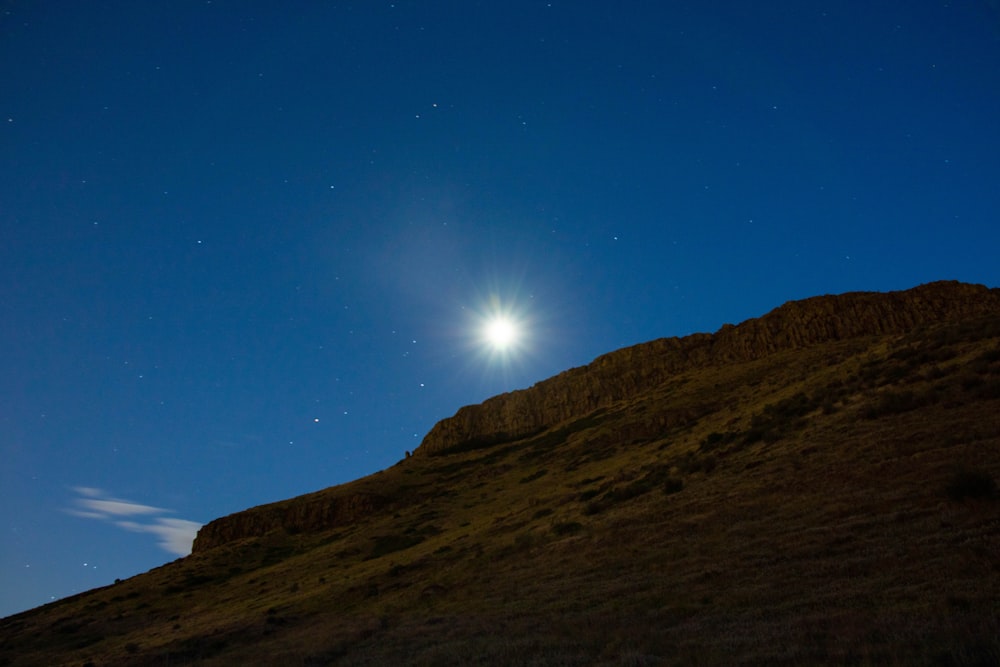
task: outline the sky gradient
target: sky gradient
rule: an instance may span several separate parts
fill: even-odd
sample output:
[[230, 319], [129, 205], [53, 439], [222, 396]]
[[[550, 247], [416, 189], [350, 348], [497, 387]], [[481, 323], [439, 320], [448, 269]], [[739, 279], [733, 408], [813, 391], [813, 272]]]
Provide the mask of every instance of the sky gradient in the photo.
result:
[[[349, 481], [396, 463], [438, 421], [465, 405], [533, 383], [628, 344], [716, 329], [761, 314], [789, 300], [845, 291], [903, 289], [942, 278], [1000, 286], [1000, 84], [1000, 10], [995, 2], [768, 2], [300, 2], [8, 2], [0, 2], [0, 572], [0, 616], [149, 570], [186, 552], [196, 526], [229, 513]], [[480, 340], [482, 320], [497, 311], [509, 312], [524, 325], [520, 345], [493, 351]]]

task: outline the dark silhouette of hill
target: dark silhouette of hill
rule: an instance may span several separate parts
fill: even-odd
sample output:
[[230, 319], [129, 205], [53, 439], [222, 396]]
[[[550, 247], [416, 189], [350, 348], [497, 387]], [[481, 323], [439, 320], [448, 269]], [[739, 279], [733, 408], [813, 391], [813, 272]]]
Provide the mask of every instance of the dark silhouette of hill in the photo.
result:
[[995, 481], [1000, 473], [1000, 289], [942, 281], [895, 293], [854, 293], [787, 303], [766, 315], [710, 333], [653, 341], [613, 352], [532, 386], [469, 406], [434, 426], [412, 457], [364, 479], [220, 518], [201, 528], [192, 555], [125, 581], [0, 620], [0, 665], [336, 664], [347, 665], [970, 664], [1000, 664], [1000, 506]]

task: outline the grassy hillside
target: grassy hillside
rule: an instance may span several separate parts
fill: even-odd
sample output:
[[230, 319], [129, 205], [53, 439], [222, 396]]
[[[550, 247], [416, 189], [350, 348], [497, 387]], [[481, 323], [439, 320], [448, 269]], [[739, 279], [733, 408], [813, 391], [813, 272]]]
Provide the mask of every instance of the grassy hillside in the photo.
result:
[[312, 501], [357, 496], [380, 501], [323, 531], [279, 529], [205, 550], [134, 578], [0, 620], [0, 665], [239, 665], [427, 665], [892, 664], [965, 665], [1000, 664], [1000, 509], [995, 480], [1000, 479], [1000, 317], [996, 315], [941, 323], [900, 335], [863, 337], [778, 352], [754, 360], [687, 370], [639, 395], [526, 437], [438, 456], [414, 456], [383, 472], [312, 495]]

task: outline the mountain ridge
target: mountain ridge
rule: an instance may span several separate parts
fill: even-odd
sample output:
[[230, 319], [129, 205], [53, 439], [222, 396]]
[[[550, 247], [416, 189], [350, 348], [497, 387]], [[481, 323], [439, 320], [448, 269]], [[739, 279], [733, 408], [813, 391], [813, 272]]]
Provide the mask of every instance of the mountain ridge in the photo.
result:
[[568, 370], [525, 389], [509, 392], [460, 409], [453, 417], [439, 421], [424, 438], [414, 455], [434, 455], [454, 449], [521, 437], [622, 400], [663, 381], [669, 375], [712, 364], [748, 361], [783, 350], [791, 350], [808, 345], [860, 336], [899, 333], [933, 321], [982, 314], [1000, 308], [1000, 289], [949, 281], [939, 281], [898, 292], [856, 292], [790, 301], [760, 317], [749, 319], [737, 325], [725, 325], [714, 334], [698, 333], [680, 338], [663, 338], [623, 348], [600, 356], [588, 365]]
[[[415, 457], [433, 456], [494, 445], [536, 434], [567, 420], [579, 418], [646, 391], [679, 373], [712, 365], [750, 361], [785, 350], [856, 337], [902, 333], [915, 327], [951, 318], [975, 316], [1000, 311], [1000, 289], [952, 281], [939, 281], [896, 292], [854, 292], [790, 301], [760, 317], [721, 327], [715, 334], [697, 333], [680, 338], [663, 338], [623, 348], [597, 357], [591, 364], [570, 369], [529, 387], [492, 397], [479, 404], [464, 406], [452, 417], [437, 422], [414, 452]], [[316, 531], [343, 525], [393, 504], [374, 488], [359, 492], [338, 487], [252, 508], [210, 521], [200, 529], [192, 549], [195, 554], [237, 540], [261, 536], [272, 530]], [[687, 413], [677, 418], [691, 419]]]
[[[204, 528], [195, 553], [133, 577], [0, 620], [0, 667], [279, 664], [356, 666], [449, 664], [586, 666], [859, 664], [954, 665], [1000, 664], [1000, 314], [996, 289], [936, 282], [900, 293], [792, 302], [756, 320], [667, 345], [658, 366], [651, 364], [648, 345], [604, 355], [569, 378], [616, 369], [627, 374], [620, 397], [541, 429], [418, 455], [358, 480], [222, 517]], [[878, 312], [877, 333], [862, 321]]]

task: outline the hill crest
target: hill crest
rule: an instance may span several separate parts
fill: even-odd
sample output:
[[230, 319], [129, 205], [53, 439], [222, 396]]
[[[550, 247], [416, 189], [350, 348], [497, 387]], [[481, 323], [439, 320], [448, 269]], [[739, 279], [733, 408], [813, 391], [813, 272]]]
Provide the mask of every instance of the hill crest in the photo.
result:
[[[896, 292], [859, 292], [820, 296], [785, 303], [762, 316], [734, 325], [724, 325], [715, 334], [698, 333], [682, 337], [663, 338], [623, 348], [600, 356], [587, 365], [570, 369], [527, 388], [499, 395], [478, 404], [461, 407], [454, 416], [439, 421], [425, 437], [413, 456], [434, 456], [495, 445], [537, 434], [568, 420], [580, 418], [650, 390], [682, 372], [712, 366], [750, 361], [783, 351], [858, 337], [904, 333], [922, 325], [1000, 312], [1000, 289], [953, 281], [939, 281]], [[311, 532], [347, 524], [393, 504], [375, 485], [360, 481], [241, 511], [212, 521], [201, 528], [192, 548], [197, 553], [235, 541], [264, 535], [271, 531]], [[681, 413], [673, 418], [685, 422], [691, 415]]]
[[1000, 309], [1000, 290], [954, 281], [940, 281], [897, 292], [859, 292], [814, 297], [798, 301], [790, 301], [764, 315], [736, 325], [725, 325], [714, 334], [697, 333], [681, 338], [663, 338], [625, 348], [602, 355], [586, 366], [570, 369], [523, 390], [512, 391], [460, 409], [453, 417], [439, 421], [424, 438], [414, 455], [433, 455], [519, 438], [632, 397], [660, 383], [676, 373], [717, 364], [749, 361], [780, 351], [862, 336], [897, 334], [925, 324], [955, 318], [976, 316]]
[[998, 664], [1000, 530], [1000, 306], [996, 289], [939, 282], [899, 293], [842, 295], [788, 303], [764, 316], [721, 331], [625, 348], [542, 383], [574, 395], [565, 377], [624, 397], [584, 411], [537, 432], [422, 453], [362, 479], [217, 519], [202, 530], [195, 553], [143, 574], [0, 620], [0, 665], [174, 665], [183, 664], [426, 665], [821, 664]]

